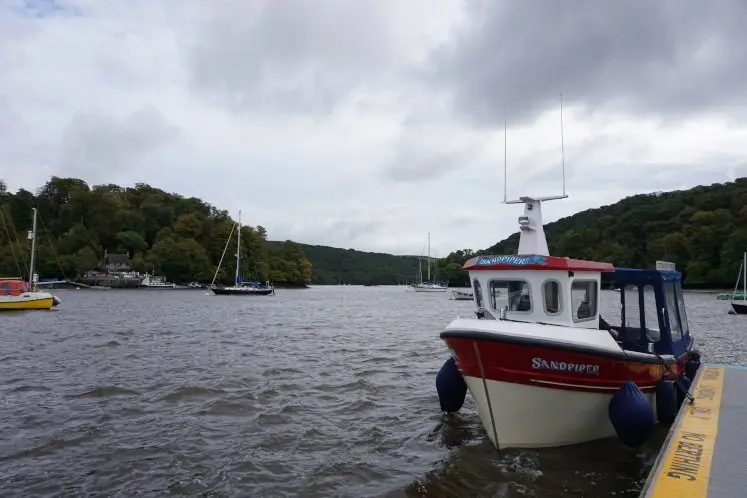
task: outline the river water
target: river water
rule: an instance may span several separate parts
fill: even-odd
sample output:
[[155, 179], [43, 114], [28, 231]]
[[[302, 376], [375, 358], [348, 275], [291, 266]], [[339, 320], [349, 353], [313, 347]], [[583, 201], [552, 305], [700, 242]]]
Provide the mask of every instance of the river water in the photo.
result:
[[[660, 428], [647, 446], [631, 451], [614, 439], [560, 449], [495, 451], [486, 437], [470, 397], [458, 416], [442, 417], [433, 381], [448, 353], [437, 335], [455, 315], [471, 316], [472, 302], [449, 301], [446, 295], [409, 292], [403, 287], [331, 287], [278, 291], [275, 297], [207, 296], [205, 291], [54, 291], [64, 300], [57, 311], [2, 314], [0, 337], [0, 497], [69, 496], [334, 497], [551, 497], [637, 496], [666, 434]], [[706, 361], [744, 364], [747, 358], [747, 320], [727, 314], [727, 306], [712, 294], [690, 293], [686, 299], [692, 329]], [[607, 301], [617, 296], [605, 291]]]

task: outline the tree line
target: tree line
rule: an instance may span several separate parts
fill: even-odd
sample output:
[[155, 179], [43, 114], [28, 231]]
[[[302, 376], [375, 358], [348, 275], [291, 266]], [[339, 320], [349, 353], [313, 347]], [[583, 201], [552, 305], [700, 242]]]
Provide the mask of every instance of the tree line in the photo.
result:
[[[22, 189], [12, 194], [0, 181], [0, 275], [24, 275], [29, 244], [25, 232], [31, 228], [31, 207], [37, 207], [40, 219], [37, 269], [42, 278], [74, 277], [99, 266], [104, 253], [129, 252], [134, 271], [155, 271], [176, 282], [211, 280], [234, 223], [228, 213], [194, 197], [187, 198], [139, 183], [131, 189], [109, 184], [90, 187], [81, 179], [52, 177], [36, 194]], [[587, 210], [545, 225], [550, 254], [609, 262], [617, 266], [652, 268], [657, 260], [674, 261], [688, 287], [733, 287], [747, 243], [747, 177], [732, 182], [663, 193], [634, 195], [608, 206]], [[244, 277], [291, 284], [399, 284], [417, 280], [418, 258], [269, 240], [265, 229], [259, 225], [242, 227], [242, 266]], [[518, 232], [484, 250], [460, 249], [435, 262], [439, 278], [454, 286], [469, 285], [468, 276], [461, 268], [465, 261], [478, 254], [515, 254], [519, 239]], [[234, 249], [230, 246], [217, 280], [229, 283], [235, 271]]]
[[[653, 268], [657, 259], [674, 262], [683, 275], [684, 284], [691, 288], [729, 288], [736, 283], [744, 253], [747, 249], [747, 178], [740, 178], [732, 182], [720, 183], [684, 190], [631, 196], [611, 205], [584, 211], [545, 225], [545, 230], [551, 254], [574, 258], [608, 262], [620, 267]], [[518, 232], [486, 249], [475, 252], [468, 250], [455, 251], [440, 262], [451, 282], [466, 282], [464, 276], [458, 276], [457, 268], [475, 254], [516, 254], [520, 237]]]
[[[129, 188], [111, 184], [91, 186], [81, 179], [53, 177], [35, 193], [22, 189], [14, 193], [8, 191], [5, 183], [0, 180], [0, 276], [27, 276], [29, 243], [26, 233], [32, 226], [32, 206], [38, 209], [36, 270], [41, 278], [76, 278], [90, 270], [103, 270], [104, 253], [128, 253], [133, 271], [154, 271], [177, 283], [196, 281], [211, 282], [235, 223], [227, 211], [219, 209], [195, 197], [187, 198], [141, 183]], [[270, 245], [265, 228], [259, 225], [241, 227], [241, 272], [244, 279], [270, 280], [278, 284], [304, 285], [312, 281], [312, 265], [300, 246], [291, 241]], [[235, 255], [236, 234], [235, 229], [232, 236], [233, 244], [227, 251], [216, 280], [222, 283], [232, 283], [236, 268]]]

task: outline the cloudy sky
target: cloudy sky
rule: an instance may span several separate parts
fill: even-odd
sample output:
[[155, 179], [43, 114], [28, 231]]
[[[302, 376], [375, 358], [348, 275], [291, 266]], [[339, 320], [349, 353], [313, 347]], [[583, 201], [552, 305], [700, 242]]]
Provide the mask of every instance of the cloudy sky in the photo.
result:
[[562, 92], [568, 200], [552, 202], [544, 210], [548, 221], [633, 194], [728, 181], [747, 173], [747, 7], [740, 1], [642, 0], [576, 0], [572, 2], [511, 0], [0, 0], [0, 175], [11, 188], [36, 189], [52, 175], [84, 178], [89, 184], [142, 182], [188, 196], [198, 196], [221, 208], [244, 211], [245, 222], [265, 225], [271, 238], [395, 253], [420, 253], [429, 230], [437, 257], [461, 247], [484, 248], [514, 232], [521, 206], [503, 206], [504, 104], [508, 123], [508, 196], [558, 194], [562, 188], [559, 99]]

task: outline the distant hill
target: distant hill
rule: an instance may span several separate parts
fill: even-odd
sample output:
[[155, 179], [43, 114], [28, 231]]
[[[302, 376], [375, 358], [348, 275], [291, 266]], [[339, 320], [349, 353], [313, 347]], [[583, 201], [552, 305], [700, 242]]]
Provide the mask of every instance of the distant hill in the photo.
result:
[[[544, 225], [551, 254], [608, 262], [625, 267], [652, 268], [657, 260], [673, 261], [683, 274], [686, 286], [692, 288], [730, 288], [735, 284], [743, 254], [747, 249], [747, 178], [740, 178], [733, 182], [696, 187], [688, 190], [635, 195], [596, 209], [586, 210]], [[341, 281], [354, 284], [395, 284], [413, 280], [417, 273], [418, 256], [398, 256], [322, 246], [298, 244], [313, 266], [312, 284], [336, 284]], [[469, 285], [467, 274], [461, 270], [461, 265], [474, 254], [515, 254], [518, 248], [519, 236], [516, 232], [493, 246], [476, 252], [469, 249], [458, 250], [438, 261], [438, 273], [453, 286]], [[277, 247], [282, 242], [268, 242], [271, 247]]]
[[[657, 259], [675, 262], [688, 287], [712, 288], [733, 286], [736, 282], [743, 253], [747, 248], [747, 178], [740, 178], [733, 182], [700, 186], [687, 190], [636, 195], [597, 209], [590, 209], [545, 225], [545, 230], [551, 254], [610, 262], [618, 266], [652, 268]], [[519, 236], [517, 232], [480, 253], [512, 254], [517, 251]]]
[[[368, 252], [317, 245], [298, 244], [306, 257], [311, 262], [313, 271], [311, 283], [319, 285], [333, 285], [341, 282], [356, 285], [370, 284], [379, 285], [395, 285], [400, 283], [411, 282], [416, 278], [418, 265], [418, 256], [397, 256], [389, 254]], [[276, 241], [268, 241], [270, 248], [281, 247], [284, 242]]]

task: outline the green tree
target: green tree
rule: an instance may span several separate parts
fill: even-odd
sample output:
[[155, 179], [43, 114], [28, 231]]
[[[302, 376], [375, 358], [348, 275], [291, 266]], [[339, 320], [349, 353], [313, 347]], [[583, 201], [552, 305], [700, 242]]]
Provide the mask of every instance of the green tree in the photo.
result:
[[[231, 234], [233, 241], [218, 276], [223, 283], [232, 281], [235, 268], [235, 224], [228, 213], [194, 197], [186, 198], [140, 183], [127, 188], [112, 184], [89, 186], [80, 179], [53, 177], [35, 194], [22, 189], [14, 193], [8, 191], [5, 183], [0, 181], [0, 215], [0, 272], [5, 275], [23, 275], [27, 272], [29, 247], [25, 231], [31, 228], [31, 208], [37, 207], [40, 224], [37, 234], [37, 268], [42, 278], [69, 276], [73, 278], [95, 268], [103, 269], [104, 253], [129, 253], [131, 268], [140, 271], [150, 271], [154, 268], [172, 281], [211, 280]], [[278, 254], [270, 253], [266, 230], [262, 227], [243, 226], [241, 243], [242, 273], [247, 277], [271, 279], [271, 274], [279, 275], [275, 283], [297, 284], [312, 280], [311, 265], [297, 244]], [[277, 270], [273, 272], [273, 261]]]

